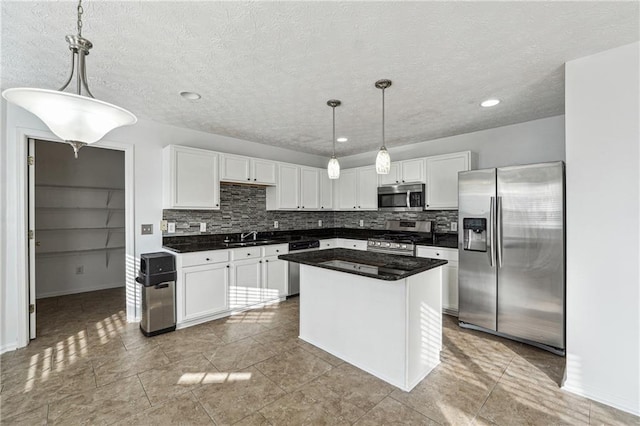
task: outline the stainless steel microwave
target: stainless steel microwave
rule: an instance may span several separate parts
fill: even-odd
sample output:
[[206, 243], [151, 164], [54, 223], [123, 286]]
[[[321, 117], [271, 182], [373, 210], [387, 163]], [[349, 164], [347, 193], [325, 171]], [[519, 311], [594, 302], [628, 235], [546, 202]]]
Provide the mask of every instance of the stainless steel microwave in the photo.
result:
[[408, 184], [404, 185], [391, 185], [378, 187], [378, 210], [387, 211], [420, 211], [424, 210], [426, 197], [425, 188], [425, 184]]

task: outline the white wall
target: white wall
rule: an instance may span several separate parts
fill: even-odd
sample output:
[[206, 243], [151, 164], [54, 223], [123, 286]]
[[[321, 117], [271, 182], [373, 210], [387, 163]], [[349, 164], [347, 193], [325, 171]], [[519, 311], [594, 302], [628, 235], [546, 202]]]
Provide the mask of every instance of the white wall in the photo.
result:
[[567, 255], [567, 367], [565, 389], [619, 408], [640, 416], [640, 245], [640, 180], [639, 169], [640, 117], [639, 42], [566, 63]]
[[[565, 159], [565, 147], [564, 116], [557, 116], [527, 122], [443, 138], [397, 147], [388, 148], [393, 161], [436, 155], [469, 150], [477, 155], [477, 161], [476, 168], [486, 168], [554, 161], [561, 161]], [[374, 163], [377, 151], [339, 158], [342, 168], [362, 166]]]

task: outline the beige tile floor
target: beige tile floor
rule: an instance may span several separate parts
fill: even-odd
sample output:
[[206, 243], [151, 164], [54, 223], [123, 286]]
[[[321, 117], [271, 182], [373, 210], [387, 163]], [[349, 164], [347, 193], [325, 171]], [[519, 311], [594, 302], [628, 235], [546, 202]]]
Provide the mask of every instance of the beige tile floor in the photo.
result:
[[298, 303], [296, 299], [152, 338], [143, 337], [136, 324], [125, 323], [124, 292], [118, 289], [38, 300], [38, 337], [27, 348], [4, 354], [0, 359], [0, 423], [5, 424], [119, 424], [123, 425], [208, 424], [268, 425], [333, 424], [379, 425], [446, 424], [540, 425], [563, 424], [640, 424], [639, 418], [560, 390], [558, 384], [563, 376], [564, 359], [534, 348], [476, 332], [459, 329], [454, 317], [444, 316], [444, 347], [441, 364], [411, 392], [403, 392], [297, 338]]

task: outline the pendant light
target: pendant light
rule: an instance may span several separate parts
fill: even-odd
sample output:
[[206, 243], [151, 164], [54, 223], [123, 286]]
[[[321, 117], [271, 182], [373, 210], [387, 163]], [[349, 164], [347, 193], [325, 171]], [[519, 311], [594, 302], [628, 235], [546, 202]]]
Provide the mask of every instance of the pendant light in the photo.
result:
[[[137, 119], [131, 112], [117, 106], [95, 99], [88, 87], [85, 58], [93, 46], [90, 41], [82, 37], [82, 17], [83, 11], [82, 0], [79, 0], [77, 8], [77, 35], [66, 35], [66, 40], [72, 53], [71, 72], [67, 80], [61, 88], [56, 91], [36, 88], [14, 88], [5, 90], [1, 95], [7, 100], [31, 112], [44, 122], [54, 134], [72, 146], [76, 158], [81, 147], [98, 141], [107, 133], [115, 128], [136, 123]], [[71, 82], [76, 71], [76, 94], [64, 92]], [[87, 95], [82, 95], [83, 88]]]
[[383, 79], [379, 80], [375, 83], [375, 87], [382, 90], [382, 145], [377, 155], [376, 160], [376, 170], [377, 174], [389, 174], [391, 165], [391, 161], [390, 156], [386, 148], [385, 143], [385, 89], [391, 86], [392, 83], [391, 80]]
[[340, 166], [338, 161], [335, 155], [335, 143], [336, 139], [335, 134], [335, 108], [341, 105], [341, 101], [335, 99], [327, 101], [327, 105], [332, 108], [333, 118], [333, 149], [331, 158], [328, 163], [327, 170], [328, 175], [329, 179], [338, 179], [340, 175]]

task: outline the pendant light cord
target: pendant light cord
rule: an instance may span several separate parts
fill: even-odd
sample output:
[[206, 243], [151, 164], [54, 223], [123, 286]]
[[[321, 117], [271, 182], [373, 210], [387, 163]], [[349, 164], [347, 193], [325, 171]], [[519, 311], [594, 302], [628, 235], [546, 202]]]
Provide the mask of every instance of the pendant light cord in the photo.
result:
[[385, 136], [385, 89], [387, 89], [383, 87], [382, 90], [382, 142], [383, 140], [382, 148], [386, 149]]
[[333, 124], [333, 140], [332, 138], [333, 144], [333, 148], [332, 157], [335, 157], [335, 139], [336, 141], [335, 132], [335, 106], [336, 105], [332, 106]]

